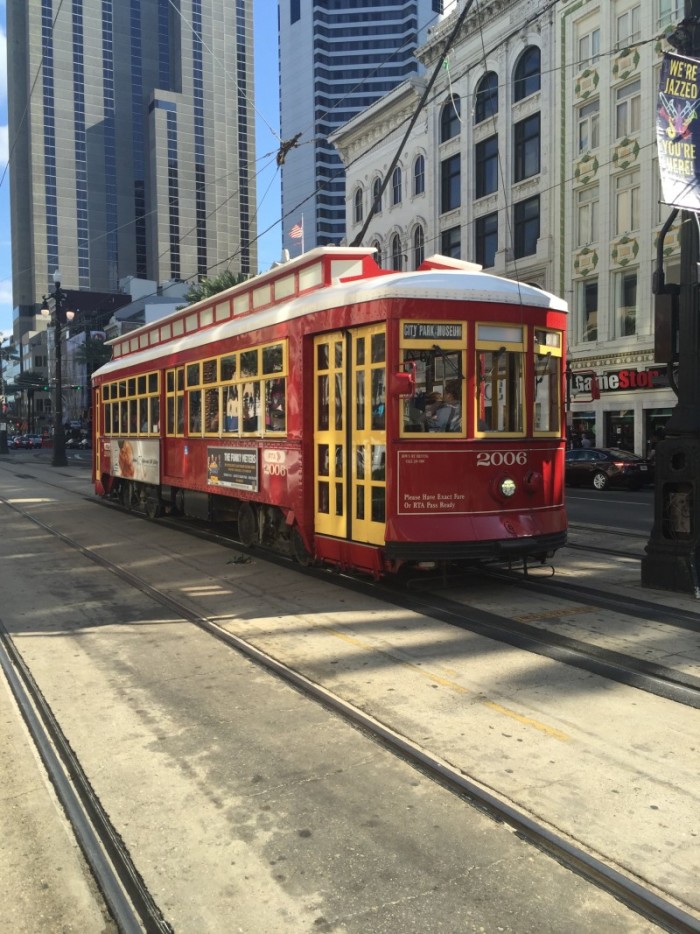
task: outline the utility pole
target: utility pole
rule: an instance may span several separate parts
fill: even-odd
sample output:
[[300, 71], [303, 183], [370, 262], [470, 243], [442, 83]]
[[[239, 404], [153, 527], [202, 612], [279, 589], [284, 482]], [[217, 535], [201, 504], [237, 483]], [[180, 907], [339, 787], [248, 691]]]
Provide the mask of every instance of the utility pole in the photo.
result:
[[[678, 358], [677, 403], [665, 428], [665, 436], [657, 445], [655, 459], [655, 490], [654, 523], [642, 563], [641, 578], [643, 586], [700, 596], [700, 315], [698, 269], [699, 252], [698, 213], [683, 210], [682, 214], [681, 241], [681, 277], [678, 314]], [[700, 59], [700, 0], [685, 0], [684, 19], [670, 39], [681, 55]]]

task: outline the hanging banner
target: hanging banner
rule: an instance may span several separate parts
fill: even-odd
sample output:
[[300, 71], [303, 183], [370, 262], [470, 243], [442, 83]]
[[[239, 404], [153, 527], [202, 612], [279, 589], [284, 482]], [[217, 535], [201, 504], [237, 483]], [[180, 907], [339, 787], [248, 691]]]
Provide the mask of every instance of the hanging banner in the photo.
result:
[[700, 61], [672, 53], [665, 53], [660, 74], [657, 114], [657, 144], [663, 201], [671, 205], [700, 213], [700, 123], [697, 118], [700, 107], [699, 87], [700, 79]]

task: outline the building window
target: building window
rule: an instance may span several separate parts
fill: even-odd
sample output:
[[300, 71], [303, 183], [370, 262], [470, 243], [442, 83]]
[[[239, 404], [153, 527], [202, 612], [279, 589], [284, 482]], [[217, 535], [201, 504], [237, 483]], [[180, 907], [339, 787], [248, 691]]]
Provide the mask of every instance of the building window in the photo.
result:
[[460, 98], [454, 94], [443, 106], [441, 114], [440, 137], [440, 142], [445, 142], [459, 135], [460, 131]]
[[413, 236], [414, 269], [417, 269], [423, 262], [425, 258], [424, 233], [422, 226], [418, 225], [415, 230]]
[[637, 299], [637, 270], [625, 270], [615, 275], [614, 289], [615, 301], [615, 337], [625, 337], [634, 335], [636, 331]]
[[477, 144], [475, 148], [475, 189], [476, 197], [480, 198], [490, 193], [497, 191], [498, 187], [498, 138], [496, 134]]
[[536, 253], [537, 241], [539, 237], [540, 225], [540, 199], [538, 195], [514, 204], [514, 257], [519, 258]]
[[640, 127], [641, 105], [640, 78], [616, 90], [616, 135], [617, 139], [639, 132]]
[[494, 212], [476, 219], [475, 228], [475, 248], [476, 262], [486, 269], [495, 266], [495, 258], [498, 247], [498, 213]]
[[627, 10], [617, 17], [617, 48], [622, 49], [626, 48], [630, 45], [639, 41], [641, 37], [640, 24], [640, 15], [641, 7], [638, 5]]
[[396, 167], [392, 176], [392, 182], [393, 204], [396, 205], [400, 204], [402, 200], [402, 173], [400, 167]]
[[537, 113], [515, 124], [514, 131], [514, 180], [516, 183], [539, 173], [540, 169], [540, 114]]
[[398, 234], [394, 234], [391, 240], [391, 255], [392, 269], [396, 271], [401, 271], [403, 267], [403, 260], [401, 240]]
[[375, 214], [380, 214], [382, 210], [381, 191], [381, 179], [375, 178], [373, 185], [373, 209]]
[[357, 188], [354, 195], [354, 223], [357, 224], [363, 221], [363, 192], [361, 188]]
[[591, 101], [579, 108], [578, 113], [578, 152], [581, 153], [587, 151], [599, 149], [599, 99]]
[[538, 47], [532, 45], [523, 52], [516, 66], [514, 74], [514, 101], [517, 102], [534, 93], [540, 89], [540, 51]]
[[375, 251], [374, 258], [376, 264], [380, 267], [382, 267], [382, 261], [383, 263], [381, 247], [380, 241], [376, 240], [371, 244]]
[[498, 112], [498, 77], [495, 72], [487, 72], [478, 83], [475, 95], [474, 118], [474, 123], [478, 124], [491, 117], [495, 116]]
[[422, 154], [415, 159], [413, 172], [414, 188], [413, 194], [416, 195], [423, 194], [425, 186], [425, 160]]
[[441, 162], [441, 203], [440, 212], [444, 213], [459, 207], [461, 203], [461, 179], [460, 156], [458, 153]]
[[441, 232], [441, 247], [440, 251], [442, 255], [457, 258], [461, 258], [461, 234], [460, 227], [458, 226]]
[[598, 238], [599, 185], [597, 183], [582, 190], [577, 193], [577, 245], [582, 246], [593, 242], [597, 242]]
[[639, 196], [640, 170], [636, 169], [631, 172], [615, 177], [615, 234], [619, 235], [639, 229]]
[[580, 337], [583, 342], [597, 341], [598, 293], [598, 279], [580, 281], [577, 286], [577, 297], [578, 313], [580, 324]]
[[290, 23], [292, 24], [296, 22], [300, 19], [300, 0], [291, 0], [290, 5]]
[[684, 14], [684, 5], [683, 0], [659, 0], [658, 28], [663, 28], [669, 25], [674, 24], [681, 20]]
[[600, 53], [600, 29], [597, 28], [584, 35], [580, 36], [578, 43], [578, 68], [583, 69], [597, 63]]

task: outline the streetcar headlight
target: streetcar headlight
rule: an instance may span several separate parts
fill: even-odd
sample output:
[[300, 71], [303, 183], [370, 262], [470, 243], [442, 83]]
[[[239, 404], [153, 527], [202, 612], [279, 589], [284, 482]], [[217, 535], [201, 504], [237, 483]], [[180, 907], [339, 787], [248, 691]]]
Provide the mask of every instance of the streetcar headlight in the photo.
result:
[[506, 477], [499, 481], [498, 487], [499, 491], [504, 497], [508, 498], [514, 495], [517, 489], [515, 481], [508, 477]]

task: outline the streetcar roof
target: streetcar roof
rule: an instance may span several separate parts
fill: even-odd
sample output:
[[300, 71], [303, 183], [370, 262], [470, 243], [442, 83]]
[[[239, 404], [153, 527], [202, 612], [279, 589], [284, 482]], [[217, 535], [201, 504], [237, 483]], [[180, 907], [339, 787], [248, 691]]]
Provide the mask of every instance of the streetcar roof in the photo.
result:
[[[363, 303], [392, 299], [419, 301], [431, 300], [519, 305], [567, 312], [567, 302], [534, 286], [479, 271], [473, 264], [456, 262], [442, 257], [435, 258], [460, 268], [445, 268], [441, 265], [412, 272], [389, 273], [379, 270], [379, 274], [354, 278], [349, 281], [335, 280], [331, 285], [301, 294], [264, 308], [229, 317], [224, 320], [152, 345], [121, 354], [95, 371], [94, 376], [105, 376], [123, 368], [155, 361], [164, 355], [213, 344], [248, 332], [305, 316], [328, 309]], [[125, 335], [130, 338], [206, 306], [221, 300], [227, 293], [221, 293]], [[362, 249], [353, 251], [366, 257], [372, 250]], [[310, 253], [326, 252], [331, 248], [320, 248]], [[350, 250], [338, 250], [347, 256]], [[259, 284], [257, 278], [248, 282]]]

